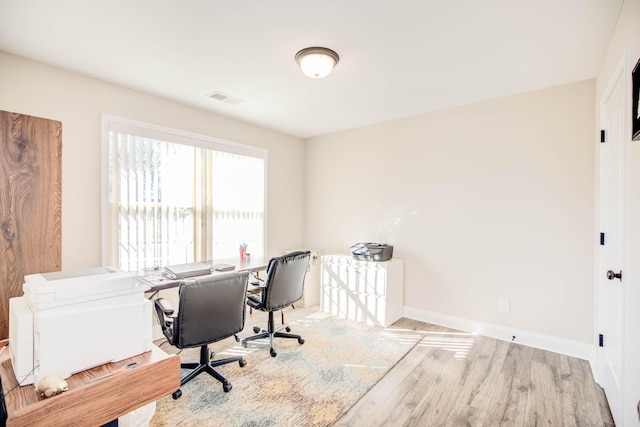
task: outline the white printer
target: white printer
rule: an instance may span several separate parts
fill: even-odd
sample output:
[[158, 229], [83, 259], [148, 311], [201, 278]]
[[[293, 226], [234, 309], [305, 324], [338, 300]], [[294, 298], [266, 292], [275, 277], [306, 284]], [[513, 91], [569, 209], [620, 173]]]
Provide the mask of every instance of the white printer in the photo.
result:
[[36, 383], [44, 375], [55, 373], [66, 379], [73, 374], [102, 364], [118, 361], [151, 350], [152, 342], [151, 303], [143, 296], [147, 288], [137, 282], [132, 274], [111, 267], [101, 267], [84, 270], [27, 275], [23, 286], [24, 296], [10, 299], [9, 347], [14, 373], [20, 385]]

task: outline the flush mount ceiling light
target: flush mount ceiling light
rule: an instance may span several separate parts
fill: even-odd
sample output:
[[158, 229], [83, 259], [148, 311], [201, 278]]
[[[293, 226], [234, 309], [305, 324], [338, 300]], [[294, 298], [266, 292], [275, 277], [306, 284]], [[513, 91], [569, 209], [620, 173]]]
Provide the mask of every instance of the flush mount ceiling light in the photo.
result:
[[298, 64], [305, 75], [314, 78], [322, 78], [327, 76], [337, 64], [339, 60], [338, 54], [334, 51], [330, 49], [322, 47], [311, 47], [300, 50], [295, 56], [295, 59]]

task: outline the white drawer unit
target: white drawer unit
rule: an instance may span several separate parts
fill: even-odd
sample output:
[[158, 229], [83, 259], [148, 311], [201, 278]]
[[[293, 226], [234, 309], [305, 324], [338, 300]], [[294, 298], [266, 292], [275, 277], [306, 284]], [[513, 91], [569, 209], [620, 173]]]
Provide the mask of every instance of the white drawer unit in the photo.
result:
[[327, 255], [321, 257], [321, 308], [323, 312], [370, 324], [387, 327], [402, 317], [403, 313], [403, 292], [404, 284], [403, 275], [404, 265], [403, 260], [394, 258], [383, 262], [363, 261], [357, 260], [348, 255]]

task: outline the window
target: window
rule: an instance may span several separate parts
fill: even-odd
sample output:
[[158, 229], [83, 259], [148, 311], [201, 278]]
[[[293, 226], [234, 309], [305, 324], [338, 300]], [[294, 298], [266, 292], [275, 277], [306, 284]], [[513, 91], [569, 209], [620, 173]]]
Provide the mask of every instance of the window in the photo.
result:
[[265, 190], [266, 150], [109, 117], [103, 119], [104, 133], [103, 152], [105, 168], [103, 233], [105, 265], [116, 265], [127, 272], [145, 268], [238, 256], [238, 248], [243, 243], [247, 244], [250, 252], [258, 256], [264, 256], [265, 234]]

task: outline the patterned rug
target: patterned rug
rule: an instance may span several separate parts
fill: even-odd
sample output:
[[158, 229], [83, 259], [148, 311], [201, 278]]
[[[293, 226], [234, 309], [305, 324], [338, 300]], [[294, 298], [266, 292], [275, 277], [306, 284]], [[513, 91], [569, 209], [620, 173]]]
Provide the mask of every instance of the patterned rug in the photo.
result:
[[[268, 340], [251, 342], [244, 349], [231, 338], [210, 346], [218, 359], [231, 354], [243, 353], [248, 364], [242, 369], [237, 362], [216, 368], [233, 384], [230, 393], [224, 393], [220, 382], [207, 374], [202, 374], [182, 387], [182, 397], [174, 401], [170, 395], [158, 401], [155, 415], [150, 423], [150, 427], [201, 426], [261, 427], [266, 426], [330, 426], [335, 422], [399, 361], [416, 344], [415, 340], [408, 339], [403, 331], [371, 326], [320, 313], [312, 313], [298, 319], [287, 313], [287, 320], [293, 332], [302, 335], [306, 342], [302, 346], [294, 339], [276, 339], [275, 346], [278, 355], [274, 359], [269, 355]], [[200, 349], [186, 349], [179, 354], [183, 361], [198, 361]], [[251, 335], [252, 319], [247, 319], [247, 324], [241, 336]], [[165, 344], [161, 348], [170, 354], [179, 350]], [[183, 370], [182, 375], [189, 371]]]

